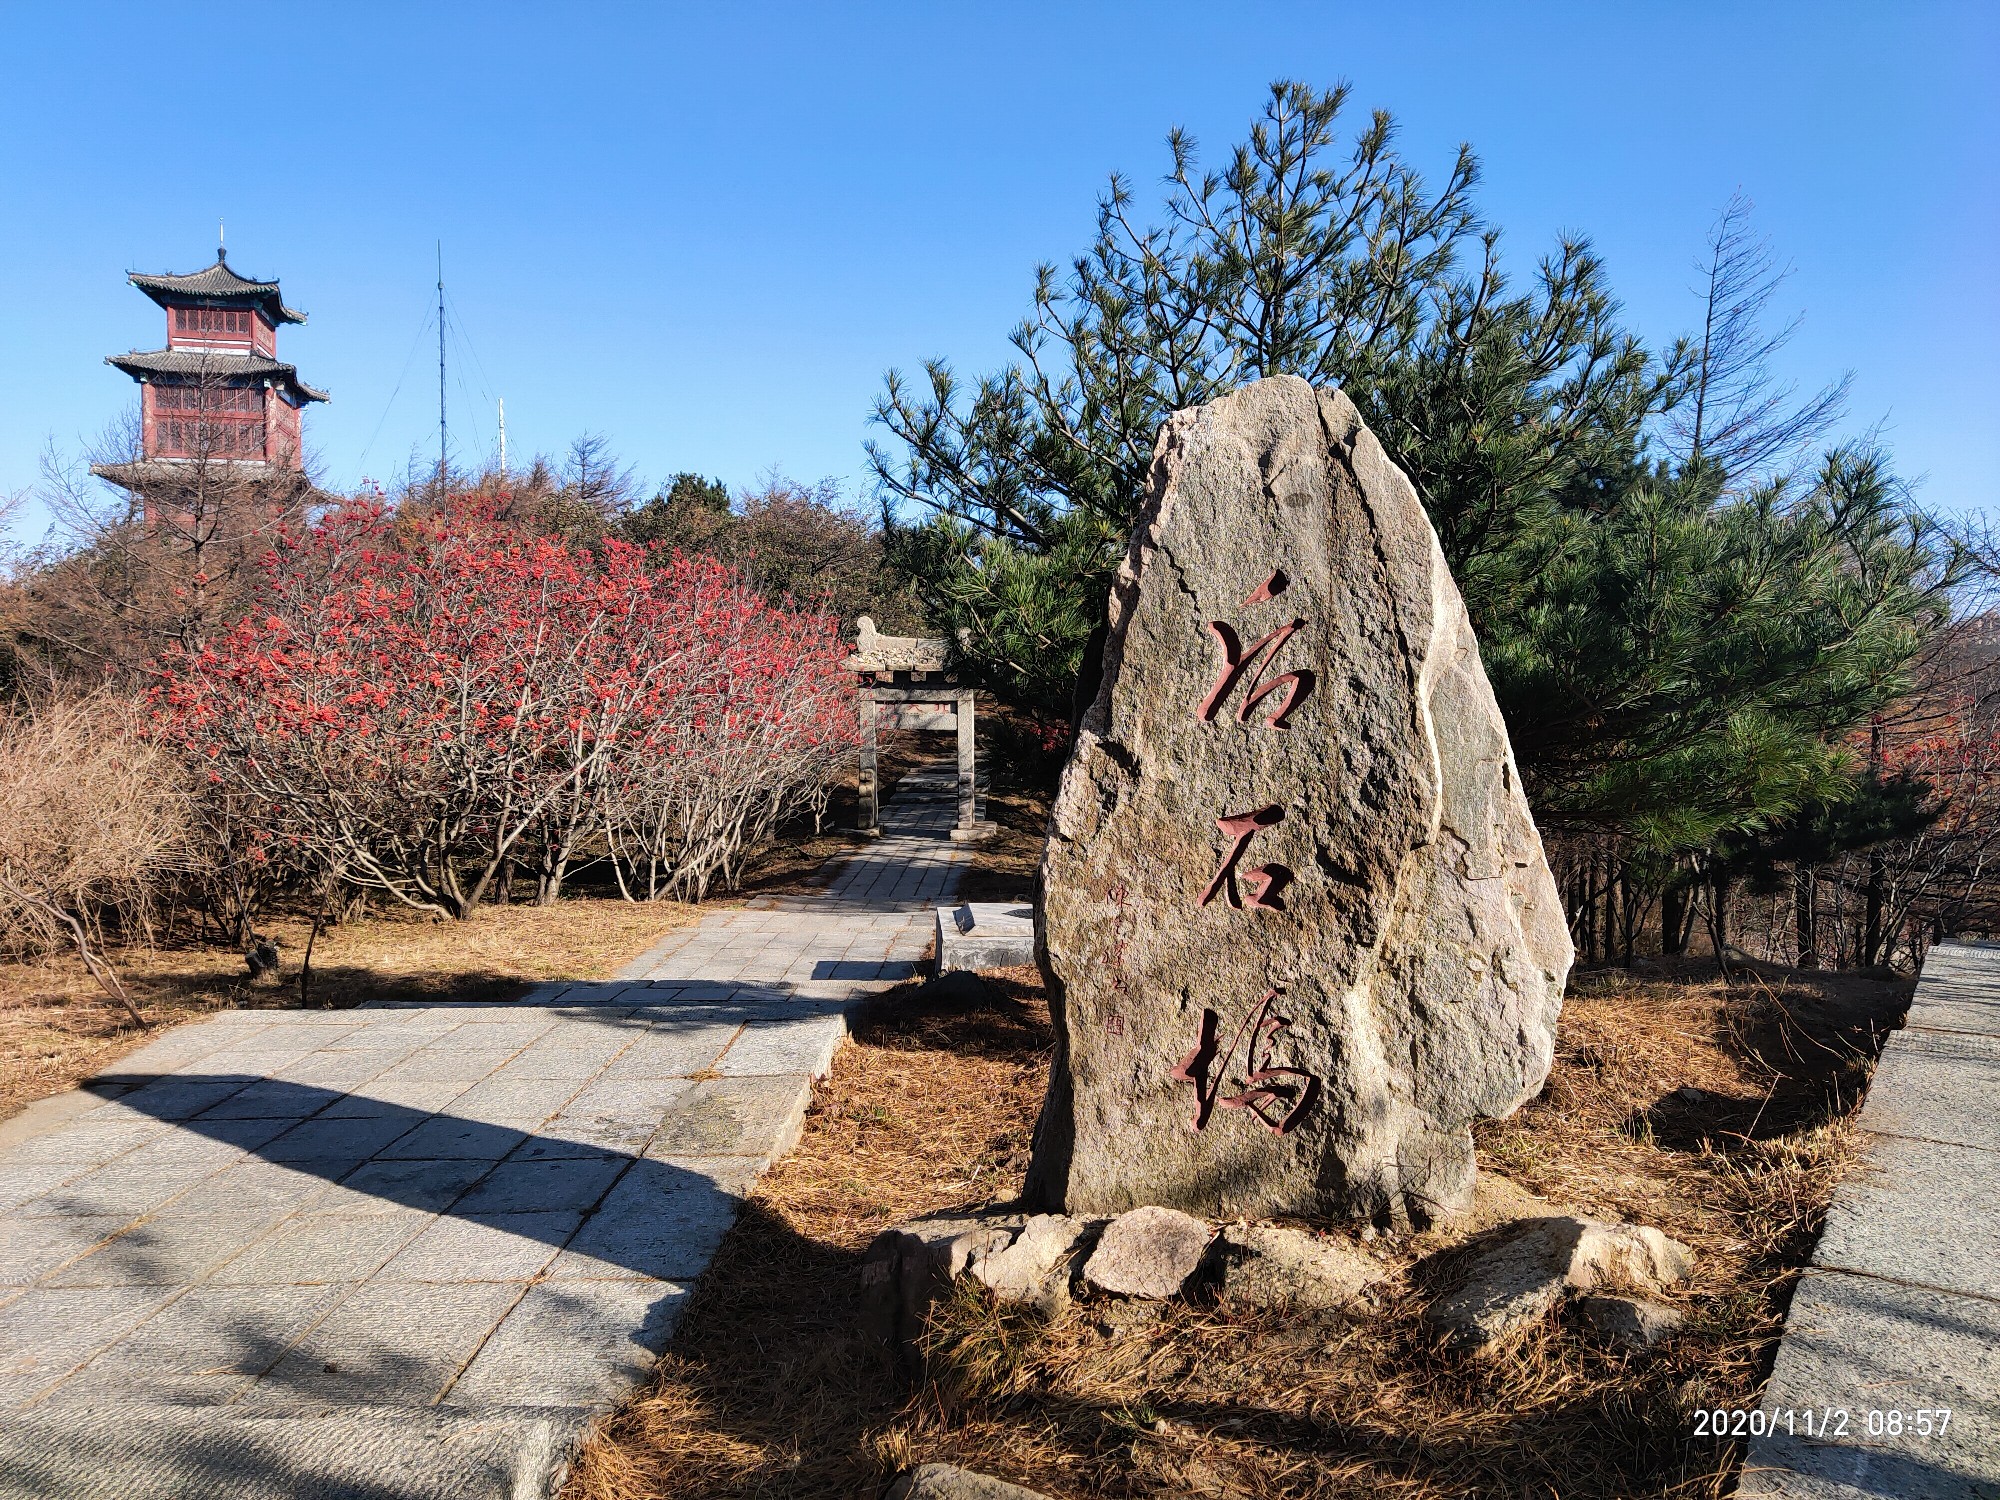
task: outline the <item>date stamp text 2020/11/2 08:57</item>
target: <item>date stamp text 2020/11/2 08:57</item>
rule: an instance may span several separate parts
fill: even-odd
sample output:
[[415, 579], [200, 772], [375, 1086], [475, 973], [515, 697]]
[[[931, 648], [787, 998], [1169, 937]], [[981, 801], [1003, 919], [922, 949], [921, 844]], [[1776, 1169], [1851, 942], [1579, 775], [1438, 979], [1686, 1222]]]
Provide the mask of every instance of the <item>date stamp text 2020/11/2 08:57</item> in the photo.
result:
[[1943, 1436], [1953, 1415], [1949, 1408], [1877, 1409], [1856, 1412], [1837, 1407], [1795, 1409], [1783, 1408], [1770, 1411], [1717, 1408], [1696, 1410], [1694, 1436], [1722, 1439], [1782, 1432], [1787, 1435], [1831, 1439], [1856, 1436], [1897, 1438], [1910, 1433], [1922, 1437]]

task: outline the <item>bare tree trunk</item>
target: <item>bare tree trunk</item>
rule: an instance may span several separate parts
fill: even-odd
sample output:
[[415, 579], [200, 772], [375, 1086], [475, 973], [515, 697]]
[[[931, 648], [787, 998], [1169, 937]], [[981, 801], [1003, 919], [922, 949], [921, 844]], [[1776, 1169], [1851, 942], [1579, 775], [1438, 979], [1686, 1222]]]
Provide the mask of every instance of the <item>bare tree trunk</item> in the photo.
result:
[[1584, 940], [1577, 945], [1584, 950], [1584, 963], [1593, 965], [1598, 959], [1598, 894], [1591, 889], [1592, 861], [1586, 858], [1582, 872], [1578, 878], [1578, 897], [1584, 916]]
[[311, 928], [303, 956], [299, 977], [300, 1004], [302, 1008], [309, 1004], [312, 958], [317, 939], [325, 925], [326, 917], [325, 905], [323, 900], [315, 911]]
[[1803, 969], [1817, 969], [1820, 965], [1818, 931], [1818, 881], [1815, 867], [1802, 863], [1794, 870], [1794, 892], [1797, 966]]
[[1713, 876], [1708, 881], [1705, 901], [1708, 928], [1717, 961], [1724, 983], [1733, 983], [1734, 975], [1729, 960], [1729, 935], [1727, 906], [1729, 895], [1728, 882], [1723, 877]]
[[1603, 853], [1602, 928], [1602, 959], [1608, 964], [1617, 959], [1617, 861], [1614, 853], [1608, 846]]
[[1663, 957], [1677, 956], [1685, 952], [1689, 890], [1687, 886], [1671, 879], [1662, 893], [1661, 948]]

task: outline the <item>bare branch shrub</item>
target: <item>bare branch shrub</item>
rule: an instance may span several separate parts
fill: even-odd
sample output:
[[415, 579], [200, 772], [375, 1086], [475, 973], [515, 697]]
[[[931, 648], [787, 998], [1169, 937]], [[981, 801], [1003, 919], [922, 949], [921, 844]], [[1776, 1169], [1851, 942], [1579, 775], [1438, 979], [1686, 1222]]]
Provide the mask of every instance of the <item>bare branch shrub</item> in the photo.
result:
[[186, 827], [186, 804], [176, 764], [167, 751], [146, 741], [135, 706], [107, 692], [55, 703], [0, 720], [0, 945], [17, 954], [73, 946], [99, 984], [143, 1025], [143, 1018], [101, 956], [107, 927], [126, 933], [145, 929], [153, 882], [175, 864]]

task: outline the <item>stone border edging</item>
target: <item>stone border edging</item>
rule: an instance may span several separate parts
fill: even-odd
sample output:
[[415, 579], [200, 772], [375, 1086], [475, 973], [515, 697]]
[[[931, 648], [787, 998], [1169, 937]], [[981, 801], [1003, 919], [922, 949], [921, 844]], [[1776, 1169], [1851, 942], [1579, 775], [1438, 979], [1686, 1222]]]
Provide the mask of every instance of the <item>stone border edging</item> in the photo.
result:
[[2000, 1497], [2000, 1122], [2000, 944], [1946, 943], [1930, 950], [1905, 1024], [1886, 1041], [1858, 1123], [1865, 1133], [1865, 1168], [1838, 1189], [1811, 1264], [1796, 1290], [1764, 1399], [1750, 1423], [1750, 1443], [1737, 1493], [1744, 1500], [1991, 1500]]

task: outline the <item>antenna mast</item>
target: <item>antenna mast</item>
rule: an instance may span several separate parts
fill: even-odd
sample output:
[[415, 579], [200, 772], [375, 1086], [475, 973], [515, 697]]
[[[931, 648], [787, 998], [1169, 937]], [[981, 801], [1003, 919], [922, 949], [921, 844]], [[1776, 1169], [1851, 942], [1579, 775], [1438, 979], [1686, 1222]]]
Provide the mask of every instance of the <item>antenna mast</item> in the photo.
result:
[[504, 398], [498, 398], [498, 455], [500, 476], [504, 479], [507, 474], [507, 452]]
[[440, 239], [437, 252], [438, 262], [439, 379], [439, 399], [440, 455], [438, 473], [440, 485], [444, 481], [447, 471], [446, 372], [446, 342], [444, 284], [442, 278], [442, 256]]

